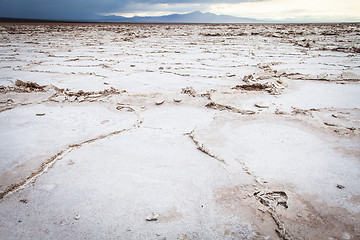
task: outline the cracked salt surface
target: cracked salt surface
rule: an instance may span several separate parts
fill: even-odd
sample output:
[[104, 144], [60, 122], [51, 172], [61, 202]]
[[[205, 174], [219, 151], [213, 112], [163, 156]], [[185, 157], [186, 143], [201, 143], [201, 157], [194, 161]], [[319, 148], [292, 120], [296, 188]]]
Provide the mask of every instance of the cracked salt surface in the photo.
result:
[[[357, 204], [353, 204], [348, 201], [352, 195], [359, 195], [360, 191], [357, 186], [359, 181], [359, 168], [360, 164], [356, 156], [345, 156], [342, 151], [336, 151], [335, 147], [344, 144], [334, 139], [316, 134], [300, 124], [295, 127], [287, 124], [285, 119], [273, 119], [264, 115], [260, 120], [245, 120], [223, 119], [216, 122], [216, 126], [206, 129], [202, 129], [195, 132], [199, 141], [210, 149], [216, 155], [228, 160], [244, 162], [255, 174], [272, 183], [276, 184], [289, 185], [298, 192], [303, 194], [316, 195], [320, 201], [326, 201], [329, 205], [345, 207], [350, 211], [360, 213], [360, 208]], [[339, 182], [347, 186], [347, 190], [339, 191], [335, 186]], [[352, 143], [346, 142], [348, 148], [356, 149], [358, 143]], [[219, 137], [223, 140], [221, 146], [212, 140]]]
[[[128, 128], [136, 122], [137, 118], [136, 114], [127, 113], [121, 114], [112, 112], [100, 104], [92, 104], [91, 106], [83, 104], [68, 104], [54, 105], [49, 103], [30, 106], [25, 106], [16, 108], [2, 113], [1, 120], [1, 136], [5, 141], [0, 146], [0, 155], [2, 160], [0, 163], [0, 174], [5, 174], [1, 181], [1, 190], [11, 183], [27, 176], [27, 174], [33, 170], [34, 166], [39, 165], [44, 161], [69, 146], [98, 136], [102, 134], [107, 134], [119, 129]], [[40, 117], [36, 115], [43, 112], [46, 115]], [[105, 124], [101, 124], [105, 120], [110, 120]]]
[[[12, 216], [16, 218], [25, 217], [27, 222], [40, 221], [45, 221], [59, 222], [64, 218], [67, 222], [72, 213], [81, 215], [81, 230], [73, 234], [74, 238], [81, 237], [94, 238], [99, 237], [101, 232], [117, 228], [113, 236], [118, 237], [122, 236], [124, 230], [129, 226], [134, 232], [125, 235], [132, 239], [145, 236], [153, 236], [155, 232], [164, 236], [168, 234], [168, 229], [172, 229], [171, 236], [179, 236], [188, 232], [210, 237], [218, 234], [219, 228], [216, 215], [207, 210], [213, 206], [212, 189], [230, 182], [229, 177], [222, 179], [226, 172], [219, 164], [197, 150], [187, 136], [178, 136], [164, 133], [157, 129], [140, 129], [118, 135], [74, 150], [57, 163], [56, 167], [42, 177], [38, 179], [35, 186], [18, 193], [29, 201], [35, 209], [44, 209], [51, 206], [58, 206], [53, 211], [39, 212], [30, 211], [30, 216]], [[56, 225], [51, 231], [55, 238], [72, 232], [68, 227]], [[145, 220], [146, 214], [155, 212], [159, 215], [157, 225], [150, 225]], [[2, 206], [4, 210], [3, 214], [11, 214], [5, 210], [6, 206], [10, 207], [13, 204], [5, 199]], [[71, 167], [67, 163], [68, 159], [73, 159], [74, 163]], [[173, 218], [168, 216], [172, 211], [178, 213]], [[34, 229], [40, 230], [49, 226], [39, 226]], [[27, 235], [37, 237], [36, 232]], [[48, 185], [55, 186], [49, 190]], [[9, 218], [10, 223], [16, 219]], [[220, 225], [226, 225], [225, 221]]]
[[359, 24], [258, 25], [200, 25], [54, 24], [50, 25], [0, 24], [0, 138], [0, 234], [8, 239], [48, 238], [53, 239], [87, 238], [172, 239], [355, 239], [360, 237], [359, 146], [360, 122], [359, 99], [360, 87]]

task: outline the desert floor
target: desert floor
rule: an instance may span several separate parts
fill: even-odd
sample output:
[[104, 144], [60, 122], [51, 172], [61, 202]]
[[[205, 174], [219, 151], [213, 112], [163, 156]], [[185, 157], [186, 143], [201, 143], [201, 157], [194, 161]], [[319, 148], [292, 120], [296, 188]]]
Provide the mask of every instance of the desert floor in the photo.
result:
[[0, 25], [0, 239], [360, 239], [360, 24], [208, 25], [78, 24], [5, 24]]

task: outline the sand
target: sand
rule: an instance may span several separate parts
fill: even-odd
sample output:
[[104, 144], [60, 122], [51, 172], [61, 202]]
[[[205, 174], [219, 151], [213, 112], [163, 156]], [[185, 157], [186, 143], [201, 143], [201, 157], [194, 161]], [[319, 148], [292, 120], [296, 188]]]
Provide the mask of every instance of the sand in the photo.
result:
[[360, 239], [360, 80], [360, 24], [287, 24], [178, 25], [116, 24], [5, 24], [0, 24], [0, 233], [3, 239]]

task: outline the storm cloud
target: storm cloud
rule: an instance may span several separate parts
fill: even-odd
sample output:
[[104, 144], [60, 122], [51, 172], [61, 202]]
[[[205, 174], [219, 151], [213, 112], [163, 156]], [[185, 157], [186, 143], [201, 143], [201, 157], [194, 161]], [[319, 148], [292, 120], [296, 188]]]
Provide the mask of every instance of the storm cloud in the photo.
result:
[[100, 15], [111, 13], [150, 12], [164, 11], [181, 12], [201, 11], [206, 10], [206, 4], [223, 3], [255, 2], [252, 0], [228, 0], [224, 1], [216, 0], [162, 0], [82, 0], [0, 0], [0, 16], [3, 17], [26, 18], [47, 19], [73, 20], [86, 19], [95, 19]]
[[117, 15], [131, 17], [136, 15], [141, 16], [152, 16], [167, 15], [175, 13], [188, 13], [197, 11], [228, 15], [266, 20], [273, 19], [277, 20], [292, 19], [297, 21], [310, 22], [335, 22], [350, 21], [354, 22], [359, 21], [360, 4], [359, 0], [283, 0], [0, 0], [0, 17], [24, 18], [58, 20], [95, 20], [100, 19], [105, 15]]

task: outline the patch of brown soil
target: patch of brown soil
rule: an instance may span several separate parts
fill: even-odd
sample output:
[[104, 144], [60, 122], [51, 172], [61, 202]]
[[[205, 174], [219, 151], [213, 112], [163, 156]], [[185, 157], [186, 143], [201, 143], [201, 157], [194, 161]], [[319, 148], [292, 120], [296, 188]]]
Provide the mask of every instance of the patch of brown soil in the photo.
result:
[[259, 83], [253, 83], [255, 84], [250, 84], [238, 85], [232, 88], [233, 89], [239, 90], [252, 91], [262, 91], [268, 89], [269, 87], [268, 85]]

